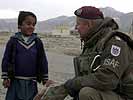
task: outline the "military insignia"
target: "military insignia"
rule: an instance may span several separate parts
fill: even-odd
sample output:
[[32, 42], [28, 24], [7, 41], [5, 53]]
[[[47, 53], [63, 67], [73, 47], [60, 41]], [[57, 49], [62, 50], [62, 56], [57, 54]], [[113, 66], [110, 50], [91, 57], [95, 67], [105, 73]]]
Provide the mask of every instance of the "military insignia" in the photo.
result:
[[111, 50], [111, 54], [114, 56], [119, 56], [121, 49], [121, 48], [115, 45], [112, 45]]
[[82, 9], [78, 9], [76, 12], [77, 15], [81, 15], [82, 11]]
[[117, 60], [108, 58], [109, 59], [105, 59], [103, 65], [112, 66], [114, 68], [119, 67], [120, 64], [118, 60], [117, 62]]

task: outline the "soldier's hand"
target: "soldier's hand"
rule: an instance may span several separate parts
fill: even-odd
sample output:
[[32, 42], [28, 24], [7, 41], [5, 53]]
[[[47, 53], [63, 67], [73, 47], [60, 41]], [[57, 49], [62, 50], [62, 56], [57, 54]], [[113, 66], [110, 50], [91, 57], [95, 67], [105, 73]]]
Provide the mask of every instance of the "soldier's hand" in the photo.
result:
[[49, 86], [54, 84], [57, 83], [51, 80], [47, 80], [45, 84], [46, 87], [50, 87]]
[[38, 94], [34, 97], [34, 99], [32, 100], [41, 100], [42, 96]]
[[46, 91], [47, 91], [48, 87], [44, 86], [45, 87], [41, 89], [41, 92], [40, 90], [36, 96], [35, 96], [33, 100], [41, 100], [42, 97]]
[[65, 98], [68, 94], [65, 88], [64, 89], [64, 85], [59, 85], [61, 86], [50, 87], [45, 93], [42, 98], [42, 100], [64, 100]]

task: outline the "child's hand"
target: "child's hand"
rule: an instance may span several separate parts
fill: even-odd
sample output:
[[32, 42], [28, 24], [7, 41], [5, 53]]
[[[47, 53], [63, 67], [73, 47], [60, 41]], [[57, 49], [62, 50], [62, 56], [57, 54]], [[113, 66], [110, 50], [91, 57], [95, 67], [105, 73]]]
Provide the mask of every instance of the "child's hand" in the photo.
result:
[[3, 83], [4, 88], [6, 88], [10, 87], [10, 79], [5, 79], [4, 78]]

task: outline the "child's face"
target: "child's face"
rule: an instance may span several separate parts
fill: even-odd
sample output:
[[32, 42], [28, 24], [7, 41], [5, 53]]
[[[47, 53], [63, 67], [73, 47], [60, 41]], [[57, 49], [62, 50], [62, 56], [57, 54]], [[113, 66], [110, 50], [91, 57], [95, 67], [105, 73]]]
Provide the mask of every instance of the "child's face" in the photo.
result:
[[35, 26], [35, 18], [31, 16], [27, 16], [24, 21], [23, 21], [21, 26], [20, 27], [21, 32], [25, 35], [29, 35], [28, 36], [32, 34], [34, 32]]

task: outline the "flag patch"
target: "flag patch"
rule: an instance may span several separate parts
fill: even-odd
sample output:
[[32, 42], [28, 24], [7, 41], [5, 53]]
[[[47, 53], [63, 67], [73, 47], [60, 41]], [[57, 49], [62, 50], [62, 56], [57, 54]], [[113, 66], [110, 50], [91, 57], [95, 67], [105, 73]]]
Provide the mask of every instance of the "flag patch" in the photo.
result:
[[111, 50], [111, 54], [114, 56], [119, 56], [120, 54], [121, 48], [119, 46], [113, 45], [112, 44]]

